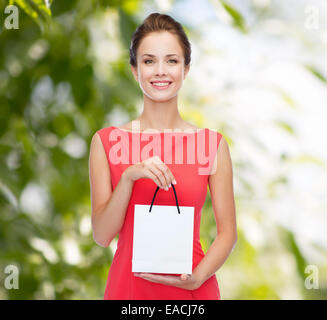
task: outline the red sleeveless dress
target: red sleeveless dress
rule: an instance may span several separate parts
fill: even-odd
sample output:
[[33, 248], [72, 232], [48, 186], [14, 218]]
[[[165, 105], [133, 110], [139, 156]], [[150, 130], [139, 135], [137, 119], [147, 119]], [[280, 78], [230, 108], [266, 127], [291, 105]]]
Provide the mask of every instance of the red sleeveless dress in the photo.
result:
[[[206, 198], [210, 168], [214, 165], [214, 160], [222, 135], [215, 131], [207, 128], [194, 132], [181, 131], [159, 132], [132, 132], [112, 126], [97, 131], [102, 141], [109, 165], [111, 176], [112, 190], [114, 190], [119, 181], [122, 172], [129, 166], [156, 155], [169, 167], [177, 182], [175, 186], [179, 206], [194, 206], [194, 224], [193, 261], [192, 270], [194, 270], [204, 256], [200, 241], [200, 224], [202, 209]], [[120, 231], [116, 251], [109, 271], [104, 295], [104, 299], [113, 300], [220, 300], [220, 292], [215, 273], [196, 290], [189, 290], [150, 281], [133, 275], [132, 270], [134, 204], [150, 205], [157, 186], [153, 180], [142, 178], [134, 182], [130, 200], [128, 205], [124, 223]], [[168, 190], [159, 189], [156, 196], [155, 205], [176, 205], [174, 194], [172, 188]], [[177, 277], [181, 274], [169, 274]]]

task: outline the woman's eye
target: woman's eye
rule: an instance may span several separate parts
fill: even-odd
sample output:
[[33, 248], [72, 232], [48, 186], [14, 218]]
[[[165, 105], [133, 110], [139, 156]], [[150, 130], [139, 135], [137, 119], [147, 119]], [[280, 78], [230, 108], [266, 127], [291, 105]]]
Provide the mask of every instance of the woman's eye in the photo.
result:
[[[145, 60], [144, 61], [145, 64], [149, 64], [153, 62], [153, 60], [149, 59]], [[169, 59], [168, 62], [171, 63], [177, 63], [178, 61], [174, 59]]]

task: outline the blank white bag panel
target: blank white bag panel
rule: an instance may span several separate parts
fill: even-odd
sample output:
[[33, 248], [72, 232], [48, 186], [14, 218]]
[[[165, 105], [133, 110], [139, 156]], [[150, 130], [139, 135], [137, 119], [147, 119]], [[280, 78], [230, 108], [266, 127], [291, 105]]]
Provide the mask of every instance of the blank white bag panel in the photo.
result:
[[179, 214], [176, 206], [157, 205], [153, 205], [149, 213], [150, 205], [142, 205], [136, 204], [134, 207], [134, 222], [133, 245], [132, 272], [140, 272], [181, 274], [182, 273], [192, 274], [193, 248], [194, 214], [194, 207], [188, 206], [179, 206], [180, 212]]

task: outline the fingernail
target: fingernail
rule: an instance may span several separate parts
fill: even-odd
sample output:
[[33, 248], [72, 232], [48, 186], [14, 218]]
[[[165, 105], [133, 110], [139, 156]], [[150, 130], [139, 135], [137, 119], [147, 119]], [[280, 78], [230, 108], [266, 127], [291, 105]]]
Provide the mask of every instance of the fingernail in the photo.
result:
[[169, 184], [169, 189], [171, 186], [171, 184]]
[[168, 191], [168, 187], [165, 187], [165, 190]]
[[171, 182], [174, 184], [177, 184], [176, 180], [175, 179]]

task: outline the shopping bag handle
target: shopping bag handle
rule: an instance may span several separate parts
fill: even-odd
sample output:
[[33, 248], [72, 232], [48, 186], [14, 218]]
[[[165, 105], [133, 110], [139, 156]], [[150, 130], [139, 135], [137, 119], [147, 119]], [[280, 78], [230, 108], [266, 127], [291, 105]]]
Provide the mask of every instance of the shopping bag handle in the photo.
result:
[[[176, 202], [177, 209], [179, 214], [180, 214], [180, 211], [177, 198], [176, 191], [174, 185], [175, 184], [171, 184], [171, 185], [173, 188], [174, 193]], [[158, 186], [155, 191], [151, 204], [149, 211], [150, 212], [151, 212], [152, 206], [154, 202], [154, 200], [158, 191], [160, 187]]]

